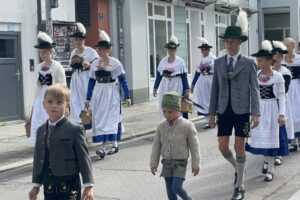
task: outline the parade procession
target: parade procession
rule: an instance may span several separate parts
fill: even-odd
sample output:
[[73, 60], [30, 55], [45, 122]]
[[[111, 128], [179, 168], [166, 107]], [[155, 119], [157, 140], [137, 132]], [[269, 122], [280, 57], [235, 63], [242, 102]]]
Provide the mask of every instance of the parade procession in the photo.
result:
[[[21, 18], [11, 17], [7, 23], [5, 9], [0, 9], [0, 79], [2, 95], [0, 111], [0, 199], [31, 200], [43, 199], [48, 200], [166, 200], [300, 200], [300, 41], [300, 1], [292, 0], [288, 2], [277, 0], [196, 0], [99, 0], [95, 1], [71, 0], [37, 0], [35, 9], [20, 0], [16, 0], [25, 9], [33, 9], [34, 16], [20, 13]], [[3, 4], [7, 3], [10, 11], [17, 16], [18, 10], [12, 11], [11, 6], [19, 7], [13, 2], [0, 0]], [[27, 28], [36, 22], [34, 31]]]

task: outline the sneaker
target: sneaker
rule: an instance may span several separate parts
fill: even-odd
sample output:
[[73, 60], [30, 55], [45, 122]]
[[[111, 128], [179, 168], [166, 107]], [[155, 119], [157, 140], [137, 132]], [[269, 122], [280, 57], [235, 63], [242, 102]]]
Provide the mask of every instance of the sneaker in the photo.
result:
[[276, 156], [275, 158], [274, 165], [278, 165], [277, 166], [282, 164], [282, 160], [281, 156]]
[[270, 172], [267, 172], [264, 179], [265, 182], [269, 182], [273, 180], [274, 174]]
[[231, 200], [240, 200], [244, 199], [245, 188], [243, 187], [238, 187], [234, 189], [234, 193]]
[[264, 161], [262, 169], [262, 174], [266, 174], [268, 169], [268, 163]]
[[103, 159], [104, 158], [106, 153], [105, 152], [103, 149], [98, 149], [96, 152], [96, 153], [99, 157]]

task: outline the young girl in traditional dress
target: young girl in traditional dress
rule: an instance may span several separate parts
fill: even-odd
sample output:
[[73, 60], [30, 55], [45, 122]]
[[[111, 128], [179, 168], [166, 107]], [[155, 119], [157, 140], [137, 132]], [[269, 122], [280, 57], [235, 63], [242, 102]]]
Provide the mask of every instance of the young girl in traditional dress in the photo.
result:
[[246, 150], [254, 154], [264, 156], [264, 162], [262, 172], [265, 176], [264, 181], [268, 182], [273, 180], [274, 172], [274, 162], [275, 156], [288, 156], [288, 142], [286, 130], [284, 125], [285, 121], [285, 90], [284, 79], [280, 73], [272, 69], [273, 56], [272, 49], [272, 45], [270, 41], [266, 40], [262, 42], [262, 49], [251, 55], [257, 58], [257, 63], [260, 69], [258, 72], [258, 80], [260, 91], [260, 106], [261, 114], [259, 126], [251, 130], [250, 144], [246, 144]]
[[[70, 67], [74, 70], [71, 79], [70, 88], [71, 92], [70, 111], [70, 120], [75, 123], [81, 123], [81, 120], [79, 116], [82, 110], [84, 110], [84, 101], [86, 98], [87, 91], [89, 79], [89, 72], [90, 66], [93, 61], [99, 57], [95, 49], [91, 48], [92, 47], [85, 46], [85, 38], [87, 38], [86, 31], [85, 27], [81, 23], [77, 23], [77, 31], [70, 37], [74, 37], [76, 48], [71, 52], [70, 61]], [[90, 126], [84, 125], [85, 129], [90, 129]]]
[[204, 129], [206, 129], [210, 128], [209, 123], [209, 109], [210, 97], [212, 82], [214, 61], [216, 58], [210, 51], [211, 46], [209, 45], [208, 41], [204, 38], [200, 37], [199, 39], [202, 45], [197, 47], [201, 50], [202, 56], [200, 59], [199, 63], [196, 67], [196, 71], [192, 82], [191, 89], [192, 94], [193, 92], [192, 101], [195, 102], [198, 106], [199, 104], [198, 108], [196, 105], [197, 114], [200, 115], [204, 115], [205, 117], [205, 122]]
[[[289, 89], [288, 94], [290, 102], [292, 108], [293, 123], [295, 135], [294, 133], [294, 139], [292, 139], [290, 147], [290, 152], [295, 151], [299, 148], [299, 144], [298, 140], [300, 137], [300, 112], [299, 108], [300, 102], [300, 80], [292, 70], [294, 70], [290, 68], [287, 69], [290, 69], [292, 74], [292, 78]], [[300, 55], [296, 54], [294, 51], [296, 43], [295, 43], [294, 39], [290, 38], [287, 38], [283, 40], [284, 44], [287, 48], [288, 54], [284, 55], [284, 59], [282, 61], [282, 65], [289, 67], [288, 64], [293, 64], [300, 65]]]
[[45, 91], [48, 86], [57, 83], [61, 83], [66, 85], [66, 81], [65, 72], [61, 64], [53, 59], [53, 55], [56, 51], [54, 49], [56, 45], [55, 44], [50, 36], [43, 32], [38, 32], [38, 44], [33, 47], [38, 48], [39, 56], [43, 62], [37, 65], [38, 74], [36, 78], [37, 82], [35, 93], [35, 98], [34, 105], [32, 113], [31, 120], [30, 143], [35, 144], [37, 128], [43, 124], [49, 118], [47, 113], [43, 106], [44, 96]]
[[[286, 110], [285, 117], [285, 125], [287, 133], [288, 139], [290, 140], [294, 138], [294, 129], [293, 125], [292, 112], [289, 98], [287, 94], [291, 80], [291, 72], [284, 65], [283, 67], [281, 63], [283, 59], [283, 55], [287, 53], [286, 47], [282, 42], [278, 41], [273, 41], [273, 45], [274, 47], [272, 51], [274, 54], [275, 52], [274, 59], [273, 70], [275, 70], [281, 73], [282, 74], [285, 81], [285, 106]], [[281, 165], [282, 161], [281, 157], [280, 156], [276, 156], [275, 161], [275, 165]]]
[[[184, 60], [176, 55], [176, 51], [178, 46], [180, 45], [177, 38], [175, 36], [171, 36], [169, 42], [164, 46], [168, 51], [168, 55], [161, 60], [157, 69], [157, 74], [154, 86], [153, 92], [153, 96], [156, 97], [158, 89], [159, 87], [159, 93], [158, 91], [159, 99], [159, 105], [161, 121], [165, 119], [163, 113], [161, 105], [162, 98], [165, 92], [171, 91], [175, 91], [186, 98], [188, 98], [190, 89], [189, 84], [187, 78], [187, 69]], [[188, 118], [188, 113], [183, 113], [183, 118]]]
[[[92, 116], [93, 143], [102, 142], [101, 146], [95, 153], [102, 158], [104, 158], [106, 154], [111, 155], [118, 152], [118, 142], [121, 138], [122, 127], [121, 120], [122, 120], [121, 113], [121, 98], [118, 84], [116, 83], [117, 78], [123, 89], [127, 105], [131, 105], [130, 95], [125, 75], [125, 72], [122, 65], [118, 59], [109, 56], [112, 44], [109, 37], [105, 31], [100, 31], [100, 40], [96, 46], [100, 57], [93, 62], [90, 69], [90, 77], [87, 94], [86, 107], [91, 103]], [[112, 147], [109, 149], [106, 148], [107, 142], [112, 142]]]

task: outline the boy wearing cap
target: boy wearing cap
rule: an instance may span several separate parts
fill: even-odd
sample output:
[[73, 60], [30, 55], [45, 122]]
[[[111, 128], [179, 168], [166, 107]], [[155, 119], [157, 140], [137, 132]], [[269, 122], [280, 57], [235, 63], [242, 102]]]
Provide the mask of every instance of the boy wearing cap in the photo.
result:
[[181, 117], [181, 96], [177, 93], [172, 91], [164, 94], [162, 101], [162, 108], [166, 120], [162, 121], [158, 126], [156, 135], [153, 144], [150, 162], [150, 166], [152, 174], [155, 175], [159, 164], [160, 156], [162, 156], [162, 164], [163, 166], [161, 176], [165, 178], [167, 193], [169, 200], [176, 199], [178, 194], [183, 200], [192, 200], [193, 198], [188, 195], [186, 190], [182, 186], [185, 179], [187, 165], [188, 161], [189, 153], [191, 153], [191, 158], [192, 172], [195, 177], [198, 174], [200, 169], [200, 150], [197, 136], [197, 132], [193, 123]]

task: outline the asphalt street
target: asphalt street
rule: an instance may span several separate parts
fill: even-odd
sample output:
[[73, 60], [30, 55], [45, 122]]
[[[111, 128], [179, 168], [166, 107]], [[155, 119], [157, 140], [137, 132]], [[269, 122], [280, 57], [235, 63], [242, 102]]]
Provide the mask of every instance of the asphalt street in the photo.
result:
[[[104, 160], [100, 160], [95, 154], [96, 148], [91, 149], [90, 153], [92, 157], [95, 182], [95, 199], [104, 200], [167, 200], [163, 178], [150, 174], [149, 165], [149, 160], [153, 138], [153, 135], [149, 135], [120, 143], [120, 149], [119, 153], [111, 156], [107, 156]], [[233, 190], [233, 177], [234, 171], [230, 164], [225, 161], [217, 149], [217, 144], [216, 129], [204, 130], [201, 128], [203, 124], [199, 123], [196, 124], [199, 134], [198, 134], [201, 147], [201, 153], [202, 157], [200, 174], [195, 177], [192, 176], [189, 162], [187, 177], [185, 186], [191, 195], [197, 200], [230, 200]], [[245, 200], [289, 200], [296, 193], [300, 190], [300, 173], [299, 166], [300, 152], [296, 152], [283, 159], [283, 165], [276, 167], [275, 176], [273, 182], [265, 183], [261, 174], [262, 161], [262, 157], [247, 154], [246, 195]], [[0, 200], [19, 200], [28, 199], [28, 193], [31, 188], [31, 177], [32, 165], [31, 164], [11, 170], [8, 170], [0, 173]], [[41, 194], [38, 199], [43, 199]], [[299, 199], [294, 196], [294, 200]]]

